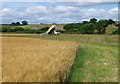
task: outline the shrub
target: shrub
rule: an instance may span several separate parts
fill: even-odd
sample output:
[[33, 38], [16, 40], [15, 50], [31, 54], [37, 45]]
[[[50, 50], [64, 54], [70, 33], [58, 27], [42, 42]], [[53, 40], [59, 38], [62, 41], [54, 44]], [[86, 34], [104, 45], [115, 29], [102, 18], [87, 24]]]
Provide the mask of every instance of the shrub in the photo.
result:
[[116, 29], [116, 30], [111, 33], [113, 34], [120, 34], [120, 28]]
[[37, 34], [46, 32], [49, 28], [47, 27], [40, 29], [36, 29], [38, 30], [34, 29], [25, 29], [21, 27], [13, 26], [15, 27], [11, 26], [6, 27], [8, 26], [3, 26], [2, 28], [2, 32], [10, 32], [23, 33], [36, 33]]
[[41, 31], [42, 33], [46, 32], [49, 28], [50, 27], [46, 27], [42, 28], [38, 31]]

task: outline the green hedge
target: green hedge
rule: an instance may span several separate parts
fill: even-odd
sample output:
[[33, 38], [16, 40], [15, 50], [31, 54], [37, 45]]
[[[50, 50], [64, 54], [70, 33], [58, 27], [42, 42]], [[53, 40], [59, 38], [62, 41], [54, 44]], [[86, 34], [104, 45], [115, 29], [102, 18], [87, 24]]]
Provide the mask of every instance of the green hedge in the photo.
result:
[[8, 32], [19, 33], [33, 33], [37, 34], [46, 32], [49, 28], [47, 27], [39, 29], [26, 29], [19, 27], [12, 28], [11, 26], [11, 28], [3, 27], [2, 28], [2, 32], [6, 32], [10, 33]]

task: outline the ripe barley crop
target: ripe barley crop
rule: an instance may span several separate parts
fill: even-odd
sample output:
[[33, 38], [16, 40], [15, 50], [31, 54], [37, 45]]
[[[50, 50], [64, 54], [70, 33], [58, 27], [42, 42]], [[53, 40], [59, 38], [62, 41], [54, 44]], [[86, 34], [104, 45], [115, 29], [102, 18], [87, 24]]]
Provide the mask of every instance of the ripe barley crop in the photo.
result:
[[3, 77], [2, 81], [5, 82], [57, 82], [64, 81], [66, 77], [66, 76], [70, 69], [75, 57], [77, 48], [78, 48], [78, 44], [76, 42], [64, 41], [62, 42], [58, 41], [54, 41], [44, 40], [32, 38], [11, 37], [10, 37], [3, 37], [2, 42], [3, 43], [2, 46], [3, 72]]

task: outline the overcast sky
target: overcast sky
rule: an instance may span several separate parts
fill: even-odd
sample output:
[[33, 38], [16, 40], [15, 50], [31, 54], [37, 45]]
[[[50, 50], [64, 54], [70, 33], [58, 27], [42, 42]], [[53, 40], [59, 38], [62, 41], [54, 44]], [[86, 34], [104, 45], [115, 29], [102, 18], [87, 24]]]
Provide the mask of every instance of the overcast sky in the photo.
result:
[[9, 2], [6, 0], [7, 1], [2, 3], [2, 8], [0, 8], [0, 17], [2, 17], [2, 23], [5, 24], [13, 22], [20, 22], [24, 20], [30, 21], [29, 22], [30, 24], [42, 23], [68, 23], [79, 22], [91, 19], [91, 18], [104, 19], [111, 19], [118, 20], [118, 3], [116, 2]]

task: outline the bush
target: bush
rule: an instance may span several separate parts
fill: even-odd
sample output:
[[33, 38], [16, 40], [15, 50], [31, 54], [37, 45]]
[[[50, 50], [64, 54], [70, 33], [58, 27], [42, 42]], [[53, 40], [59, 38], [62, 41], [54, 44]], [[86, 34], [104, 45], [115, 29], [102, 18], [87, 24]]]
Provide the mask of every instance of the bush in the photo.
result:
[[118, 29], [112, 32], [112, 34], [120, 34], [120, 28], [118, 28]]
[[75, 24], [68, 24], [63, 27], [63, 29], [66, 31], [63, 33], [68, 33], [72, 34], [79, 33], [79, 30], [81, 26], [81, 24], [77, 24], [73, 23]]
[[35, 30], [37, 29], [25, 29], [21, 27], [13, 26], [15, 27], [11, 26], [3, 26], [2, 28], [2, 32], [10, 32], [23, 33], [32, 33], [37, 34], [46, 32], [49, 28], [47, 27], [40, 29]]
[[65, 25], [63, 29], [66, 31], [64, 33], [77, 34], [93, 34], [94, 32], [95, 27], [93, 23], [86, 23], [80, 24], [76, 23], [78, 24], [69, 24]]
[[63, 33], [65, 32], [62, 30], [58, 30], [58, 32]]
[[39, 31], [42, 33], [46, 32], [49, 28], [50, 27], [43, 27], [45, 28], [41, 28]]
[[16, 27], [18, 28], [2, 28], [2, 32], [20, 32], [24, 31], [24, 29], [20, 27]]

